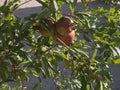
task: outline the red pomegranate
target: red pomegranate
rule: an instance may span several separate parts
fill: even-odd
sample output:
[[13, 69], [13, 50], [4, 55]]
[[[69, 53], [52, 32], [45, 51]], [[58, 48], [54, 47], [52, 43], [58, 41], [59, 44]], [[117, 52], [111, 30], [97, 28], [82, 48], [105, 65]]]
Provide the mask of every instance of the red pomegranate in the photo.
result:
[[71, 18], [67, 16], [62, 16], [64, 17], [60, 18], [56, 24], [56, 28], [57, 32], [61, 35], [66, 35], [73, 31], [74, 29], [75, 31], [75, 27], [74, 23]]
[[57, 43], [63, 45], [68, 45], [69, 46], [71, 42], [75, 39], [75, 30], [71, 32], [67, 35], [60, 35], [58, 32], [57, 37]]

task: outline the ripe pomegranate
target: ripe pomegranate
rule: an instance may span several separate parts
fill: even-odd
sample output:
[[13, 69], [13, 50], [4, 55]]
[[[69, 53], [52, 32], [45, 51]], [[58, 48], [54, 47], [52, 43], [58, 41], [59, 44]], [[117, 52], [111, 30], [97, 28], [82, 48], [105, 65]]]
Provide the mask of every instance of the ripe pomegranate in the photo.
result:
[[[40, 20], [39, 24], [33, 27], [35, 30], [39, 30], [40, 34], [45, 37], [48, 37], [54, 34], [55, 25], [54, 24], [54, 20], [51, 18], [47, 18]], [[46, 25], [49, 30], [46, 29], [41, 23], [41, 22], [46, 24]]]
[[72, 31], [67, 35], [60, 35], [58, 32], [57, 37], [57, 42], [58, 44], [67, 45], [69, 46], [71, 42], [75, 39], [75, 31], [76, 30]]
[[71, 18], [67, 16], [62, 16], [64, 17], [60, 18], [56, 24], [56, 28], [57, 32], [61, 35], [66, 35], [70, 33], [71, 31], [75, 30], [75, 26], [74, 23]]

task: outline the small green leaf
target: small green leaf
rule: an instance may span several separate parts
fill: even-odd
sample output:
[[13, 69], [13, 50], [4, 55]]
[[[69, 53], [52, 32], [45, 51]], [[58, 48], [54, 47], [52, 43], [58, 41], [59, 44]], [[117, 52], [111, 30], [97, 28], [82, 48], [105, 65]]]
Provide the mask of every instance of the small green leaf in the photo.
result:
[[84, 35], [84, 38], [87, 42], [91, 42], [92, 41], [91, 38], [88, 37], [90, 36]]
[[44, 18], [45, 17], [49, 17], [50, 15], [50, 11], [46, 9], [44, 10], [38, 15], [38, 19]]
[[102, 38], [103, 37], [97, 36], [94, 32], [93, 36], [95, 37], [96, 41], [100, 42], [105, 44], [112, 45], [112, 44]]
[[99, 50], [95, 48], [94, 53], [93, 51], [92, 57], [90, 61], [93, 62], [96, 60], [97, 59], [95, 59], [97, 55], [97, 50]]
[[46, 3], [41, 0], [35, 0], [44, 6], [45, 7], [49, 9], [49, 7]]
[[104, 82], [100, 81], [100, 90], [104, 90], [103, 83]]
[[44, 69], [42, 68], [40, 69], [43, 76], [45, 79], [47, 77]]
[[116, 64], [120, 64], [120, 58], [117, 58], [113, 60], [113, 63]]
[[114, 14], [115, 12], [115, 8], [110, 8], [110, 13]]
[[81, 0], [85, 8], [89, 7], [88, 6], [88, 4], [86, 0]]
[[89, 58], [88, 54], [86, 52], [76, 48], [73, 49], [77, 52], [76, 53], [84, 55], [88, 58]]
[[28, 72], [36, 77], [39, 77], [39, 73], [38, 73], [33, 69], [34, 70], [30, 69], [32, 70], [28, 70]]
[[57, 51], [53, 51], [64, 59], [67, 59], [67, 55], [64, 54], [64, 53]]
[[120, 31], [116, 31], [113, 35], [118, 36], [120, 36]]

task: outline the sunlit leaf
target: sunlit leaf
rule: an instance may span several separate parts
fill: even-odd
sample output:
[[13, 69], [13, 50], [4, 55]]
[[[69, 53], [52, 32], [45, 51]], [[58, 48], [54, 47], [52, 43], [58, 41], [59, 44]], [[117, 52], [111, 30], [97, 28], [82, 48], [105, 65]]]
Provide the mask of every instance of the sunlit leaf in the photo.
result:
[[97, 54], [97, 50], [96, 48], [93, 52], [91, 59], [91, 62], [94, 62], [96, 59]]
[[116, 64], [120, 64], [120, 58], [117, 58], [113, 60], [113, 63]]

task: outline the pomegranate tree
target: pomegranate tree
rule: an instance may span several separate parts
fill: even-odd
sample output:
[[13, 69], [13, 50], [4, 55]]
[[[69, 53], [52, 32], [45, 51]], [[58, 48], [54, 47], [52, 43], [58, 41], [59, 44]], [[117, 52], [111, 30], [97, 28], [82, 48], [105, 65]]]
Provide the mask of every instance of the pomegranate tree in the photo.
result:
[[[43, 82], [50, 78], [51, 81], [46, 83], [54, 84], [51, 90], [108, 90], [112, 87], [110, 84], [112, 80], [111, 76], [108, 70], [109, 64], [120, 64], [120, 30], [119, 24], [120, 20], [120, 8], [118, 8], [120, 5], [116, 2], [120, 0], [92, 0], [95, 2], [99, 1], [98, 8], [92, 8], [92, 11], [88, 6], [92, 1], [87, 4], [87, 0], [34, 0], [41, 4], [40, 13], [38, 14], [33, 14], [25, 18], [16, 17], [13, 12], [15, 12], [17, 8], [22, 5], [17, 1], [21, 0], [2, 0], [6, 2], [0, 7], [0, 90], [9, 90], [7, 89], [14, 90], [40, 90]], [[65, 5], [69, 9], [70, 13], [63, 13], [61, 7]], [[101, 7], [103, 2], [101, 1], [110, 2], [109, 6], [106, 10], [104, 7]], [[32, 85], [28, 85], [26, 84], [32, 81], [31, 77], [35, 77], [33, 80], [37, 78], [37, 82], [32, 82]], [[43, 84], [45, 90], [49, 90], [51, 86]], [[35, 1], [33, 0], [27, 0], [22, 4], [24, 4], [30, 1]], [[12, 81], [15, 85], [10, 86]], [[84, 8], [83, 5], [86, 7], [88, 8]], [[20, 1], [24, 1], [26, 0], [22, 0]]]

